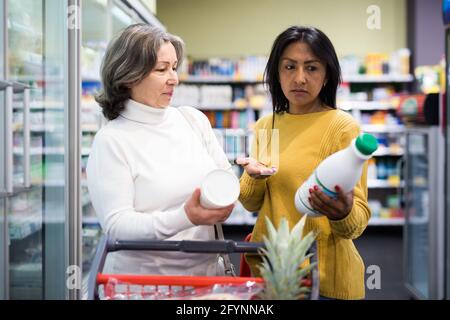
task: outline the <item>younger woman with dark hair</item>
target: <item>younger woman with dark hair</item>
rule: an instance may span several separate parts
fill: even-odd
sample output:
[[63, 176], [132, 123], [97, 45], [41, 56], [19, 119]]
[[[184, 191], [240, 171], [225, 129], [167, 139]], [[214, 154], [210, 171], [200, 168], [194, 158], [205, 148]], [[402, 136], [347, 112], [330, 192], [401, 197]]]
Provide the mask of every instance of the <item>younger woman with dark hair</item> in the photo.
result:
[[[265, 80], [272, 98], [273, 114], [259, 120], [255, 126], [255, 138], [251, 158], [238, 159], [237, 163], [244, 167], [245, 171], [241, 178], [241, 190], [240, 201], [248, 211], [259, 211], [259, 215], [253, 231], [251, 241], [259, 242], [267, 232], [264, 217], [268, 216], [277, 227], [282, 217], [287, 218], [292, 228], [303, 215], [296, 210], [294, 203], [295, 192], [310, 175], [320, 162], [330, 155], [346, 147], [360, 132], [358, 124], [350, 115], [336, 108], [336, 92], [341, 79], [340, 67], [336, 53], [331, 42], [325, 34], [316, 28], [293, 26], [284, 31], [276, 38], [266, 67]], [[367, 200], [367, 165], [365, 165], [361, 179], [352, 192], [346, 194], [337, 186], [338, 199], [334, 199], [327, 196], [316, 187], [310, 190], [310, 201], [314, 209], [323, 214], [320, 218], [307, 218], [304, 232], [313, 231], [317, 233], [320, 286], [320, 294], [324, 297], [342, 299], [361, 299], [365, 297], [364, 280], [364, 264], [352, 241], [366, 229], [370, 215]], [[261, 261], [258, 256], [248, 255], [247, 260], [254, 275], [259, 275], [258, 265]]]

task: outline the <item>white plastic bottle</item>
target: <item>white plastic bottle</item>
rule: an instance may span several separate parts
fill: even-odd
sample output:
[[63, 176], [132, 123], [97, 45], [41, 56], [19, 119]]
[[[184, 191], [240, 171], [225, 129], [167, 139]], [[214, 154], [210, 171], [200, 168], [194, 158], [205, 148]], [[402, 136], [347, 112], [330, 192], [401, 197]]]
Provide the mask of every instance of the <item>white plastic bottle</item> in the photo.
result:
[[365, 161], [371, 158], [378, 146], [376, 138], [372, 135], [368, 134], [363, 134], [352, 140], [348, 147], [333, 154], [323, 160], [311, 175], [302, 185], [297, 191], [295, 195], [295, 204], [296, 208], [300, 213], [308, 215], [312, 217], [318, 217], [323, 215], [314, 210], [308, 200], [310, 196], [309, 189], [317, 185], [321, 191], [331, 197], [337, 198], [337, 194], [334, 186], [339, 185], [345, 193], [351, 191], [359, 180], [362, 173], [362, 169]]

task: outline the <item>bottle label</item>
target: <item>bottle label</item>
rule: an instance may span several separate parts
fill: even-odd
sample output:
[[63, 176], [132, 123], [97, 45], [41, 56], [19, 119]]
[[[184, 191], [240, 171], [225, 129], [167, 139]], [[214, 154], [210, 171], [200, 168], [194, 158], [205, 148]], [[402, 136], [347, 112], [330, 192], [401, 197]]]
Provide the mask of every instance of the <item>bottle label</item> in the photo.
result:
[[318, 178], [316, 170], [314, 172], [302, 186], [298, 192], [297, 197], [298, 204], [297, 209], [302, 212], [310, 216], [315, 217], [322, 216], [322, 214], [317, 211], [313, 209], [308, 199], [309, 197], [309, 189], [313, 188], [317, 185], [323, 193], [324, 193], [328, 196], [333, 198], [337, 198], [337, 193], [330, 190], [326, 188]]
[[324, 193], [328, 196], [332, 198], [337, 199], [338, 195], [337, 193], [325, 187], [319, 179], [317, 175], [317, 171], [314, 171], [314, 174], [316, 185], [318, 185], [323, 193]]

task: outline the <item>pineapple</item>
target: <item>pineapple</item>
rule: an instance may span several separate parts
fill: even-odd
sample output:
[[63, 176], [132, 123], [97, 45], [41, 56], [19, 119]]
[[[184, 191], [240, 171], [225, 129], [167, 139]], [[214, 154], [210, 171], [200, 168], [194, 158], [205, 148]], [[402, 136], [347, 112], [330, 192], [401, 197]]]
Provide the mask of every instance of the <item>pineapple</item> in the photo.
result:
[[309, 288], [302, 286], [302, 279], [309, 274], [315, 263], [302, 268], [300, 266], [305, 260], [309, 258], [312, 254], [305, 255], [314, 241], [315, 235], [311, 232], [302, 239], [302, 234], [305, 223], [306, 216], [303, 216], [299, 222], [294, 227], [290, 233], [289, 229], [288, 222], [284, 217], [281, 220], [277, 231], [267, 216], [266, 222], [268, 233], [268, 238], [264, 236], [265, 249], [261, 249], [263, 255], [263, 261], [259, 267], [261, 274], [265, 281], [265, 287], [262, 298], [272, 300], [297, 300], [303, 297], [309, 292]]

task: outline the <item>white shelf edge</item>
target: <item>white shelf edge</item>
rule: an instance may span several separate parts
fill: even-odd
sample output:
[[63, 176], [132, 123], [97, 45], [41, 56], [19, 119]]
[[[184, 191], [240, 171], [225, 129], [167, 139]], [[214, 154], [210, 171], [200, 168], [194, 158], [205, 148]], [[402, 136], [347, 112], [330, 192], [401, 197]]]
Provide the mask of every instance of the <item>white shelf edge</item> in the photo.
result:
[[338, 102], [338, 107], [343, 110], [347, 111], [352, 110], [363, 110], [361, 111], [368, 110], [395, 110], [396, 108], [391, 104], [386, 102], [370, 101], [342, 101]]
[[101, 82], [101, 79], [100, 78], [86, 77], [82, 77], [82, 82]]
[[82, 223], [91, 224], [98, 224], [100, 223], [97, 217], [83, 217], [82, 219]]
[[381, 147], [377, 149], [373, 155], [374, 157], [387, 156], [403, 156], [404, 152], [403, 150], [399, 150], [398, 152], [391, 151], [390, 148], [382, 147]]
[[343, 82], [360, 83], [364, 83], [375, 82], [379, 83], [386, 82], [392, 82], [405, 83], [414, 81], [414, 76], [412, 74], [404, 75], [400, 74], [396, 75], [395, 74], [369, 75], [366, 74], [362, 75], [356, 74], [354, 75], [343, 75]]
[[190, 76], [184, 77], [184, 76], [180, 78], [180, 83], [214, 83], [257, 83], [255, 84], [263, 83], [263, 81], [254, 78], [250, 79], [251, 78], [245, 79], [237, 79], [233, 77], [227, 76]]
[[248, 129], [240, 128], [218, 128], [214, 127], [213, 130], [218, 132], [223, 133], [226, 135], [235, 136], [246, 136], [247, 134]]
[[387, 125], [367, 124], [362, 124], [361, 126], [361, 130], [365, 132], [380, 133], [385, 133], [383, 132], [390, 133], [403, 133], [405, 130], [405, 126], [401, 125]]
[[395, 185], [390, 183], [386, 180], [373, 179], [367, 181], [368, 188], [394, 188], [403, 187], [405, 183], [401, 182], [400, 185], [395, 184]]
[[403, 218], [387, 218], [373, 217], [369, 219], [368, 225], [373, 226], [399, 226], [404, 225], [405, 219]]
[[[227, 105], [215, 105], [217, 106], [211, 105], [206, 105], [197, 107], [195, 108], [202, 111], [245, 111], [249, 109], [252, 110], [262, 110], [272, 108], [269, 106], [260, 106], [262, 107], [248, 106], [240, 107], [232, 105], [233, 104]], [[174, 106], [177, 107], [179, 106]]]

